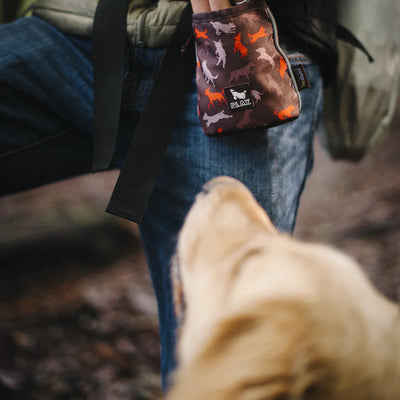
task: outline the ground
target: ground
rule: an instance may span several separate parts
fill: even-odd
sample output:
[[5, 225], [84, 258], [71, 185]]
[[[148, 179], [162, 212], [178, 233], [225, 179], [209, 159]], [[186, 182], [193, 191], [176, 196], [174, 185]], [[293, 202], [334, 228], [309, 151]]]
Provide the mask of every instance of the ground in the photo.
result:
[[[136, 226], [104, 213], [109, 195], [117, 177], [116, 171], [99, 175], [82, 177], [0, 199], [0, 400], [151, 400], [160, 398], [159, 359], [156, 307]], [[300, 208], [295, 237], [329, 243], [349, 253], [362, 263], [367, 273], [379, 289], [393, 300], [400, 302], [400, 161], [399, 110], [388, 135], [380, 147], [358, 164], [332, 162], [316, 141], [315, 168], [307, 184]]]
[[396, 115], [392, 122], [390, 131], [379, 147], [359, 163], [332, 162], [324, 151], [317, 144], [315, 154], [315, 168], [306, 186], [305, 192], [302, 198], [295, 232], [296, 236], [304, 239], [329, 243], [350, 254], [358, 260], [377, 287], [387, 296], [400, 304], [400, 221], [400, 107]]

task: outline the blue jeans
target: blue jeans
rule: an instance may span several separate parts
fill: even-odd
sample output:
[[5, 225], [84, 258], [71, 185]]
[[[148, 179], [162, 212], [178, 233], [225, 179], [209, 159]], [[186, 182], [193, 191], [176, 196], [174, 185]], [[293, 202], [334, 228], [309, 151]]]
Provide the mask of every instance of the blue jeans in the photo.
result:
[[[172, 302], [172, 292], [169, 274], [169, 263], [181, 225], [196, 195], [207, 180], [221, 174], [236, 177], [247, 185], [267, 212], [278, 229], [289, 232], [293, 229], [300, 196], [307, 176], [312, 168], [312, 139], [320, 117], [322, 98], [322, 82], [318, 68], [302, 55], [289, 50], [289, 58], [295, 63], [303, 64], [312, 87], [301, 92], [303, 106], [300, 117], [295, 121], [270, 129], [258, 129], [241, 135], [218, 138], [208, 138], [202, 134], [196, 110], [196, 87], [194, 81], [179, 118], [140, 229], [159, 309], [163, 387], [167, 387], [169, 374], [175, 366], [174, 349], [176, 323]], [[34, 17], [19, 20], [11, 24], [0, 26], [0, 194], [8, 194], [69, 177], [90, 172], [92, 159], [92, 108], [93, 92], [91, 50], [90, 40], [63, 34], [41, 19]], [[120, 127], [115, 162], [112, 168], [118, 168], [124, 159], [130, 139], [142, 111], [160, 65], [164, 50], [143, 48], [130, 48], [122, 105]]]

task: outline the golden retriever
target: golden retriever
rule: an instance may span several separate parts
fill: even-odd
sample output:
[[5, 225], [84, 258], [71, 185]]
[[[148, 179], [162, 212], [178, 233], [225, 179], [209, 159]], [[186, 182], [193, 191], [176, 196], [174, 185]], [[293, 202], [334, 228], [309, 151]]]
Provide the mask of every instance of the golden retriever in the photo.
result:
[[218, 177], [206, 184], [189, 213], [180, 234], [173, 269], [173, 276], [177, 314], [183, 321], [180, 329], [177, 354], [178, 366], [167, 400], [400, 400], [400, 322], [399, 309], [376, 291], [367, 279], [356, 262], [338, 251], [323, 245], [303, 243], [277, 231], [264, 211], [257, 203], [248, 189], [238, 181], [227, 177]]

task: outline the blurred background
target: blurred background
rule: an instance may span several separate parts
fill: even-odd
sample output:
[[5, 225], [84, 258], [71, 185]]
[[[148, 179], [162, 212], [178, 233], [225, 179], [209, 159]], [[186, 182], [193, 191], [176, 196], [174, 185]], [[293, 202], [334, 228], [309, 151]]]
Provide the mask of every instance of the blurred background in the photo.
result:
[[[159, 352], [156, 307], [136, 224], [108, 215], [104, 211], [118, 173], [115, 171], [73, 179], [0, 199], [0, 400], [96, 400], [151, 400], [161, 398], [159, 376]], [[396, 302], [400, 301], [400, 106], [398, 108], [389, 133], [378, 148], [359, 163], [333, 162], [315, 140], [315, 168], [307, 183], [300, 207], [295, 236], [302, 239], [328, 243], [347, 252], [357, 259], [380, 291]], [[0, 1], [0, 17], [3, 21], [12, 19], [16, 13], [28, 6], [29, 1]]]
[[[116, 171], [73, 179], [0, 199], [0, 399], [143, 400], [160, 398], [159, 369], [159, 353], [156, 308], [136, 225], [106, 214], [104, 210], [117, 176]], [[316, 140], [314, 171], [308, 181], [301, 203], [295, 235], [303, 239], [329, 243], [347, 252], [360, 261], [377, 287], [393, 300], [399, 302], [400, 296], [400, 141], [398, 130], [400, 123], [400, 108], [391, 129], [380, 147], [358, 164], [332, 162]]]

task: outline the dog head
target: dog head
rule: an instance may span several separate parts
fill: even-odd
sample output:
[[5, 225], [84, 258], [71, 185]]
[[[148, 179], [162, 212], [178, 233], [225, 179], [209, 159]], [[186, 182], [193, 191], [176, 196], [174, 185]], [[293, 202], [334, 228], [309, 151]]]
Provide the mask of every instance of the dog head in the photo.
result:
[[400, 398], [400, 321], [398, 308], [380, 295], [371, 285], [356, 262], [340, 252], [322, 245], [302, 243], [278, 232], [246, 187], [232, 178], [220, 177], [207, 183], [189, 213], [180, 234], [175, 261], [175, 288], [177, 312], [182, 318], [178, 344], [178, 367], [168, 400], [224, 400], [313, 399], [336, 400], [391, 400]]

